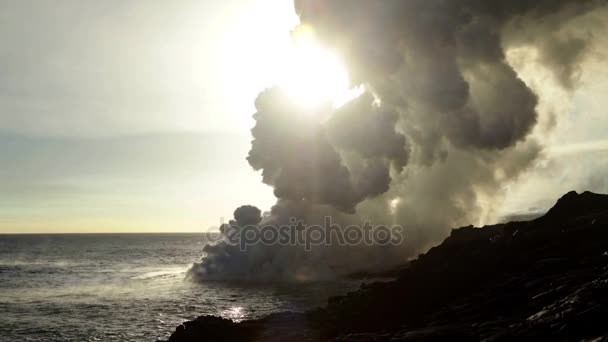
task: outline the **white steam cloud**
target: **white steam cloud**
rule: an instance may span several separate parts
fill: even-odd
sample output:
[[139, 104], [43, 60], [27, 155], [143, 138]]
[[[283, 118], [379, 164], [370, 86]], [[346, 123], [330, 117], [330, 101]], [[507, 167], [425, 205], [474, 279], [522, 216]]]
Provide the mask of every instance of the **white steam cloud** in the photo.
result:
[[[488, 222], [496, 218], [496, 204], [504, 195], [504, 188], [528, 170], [543, 153], [543, 143], [530, 134], [536, 129], [551, 129], [551, 124], [536, 126], [544, 121], [540, 94], [524, 81], [507, 57], [507, 51], [524, 47], [536, 51], [540, 63], [551, 72], [556, 83], [566, 91], [576, 88], [581, 65], [608, 18], [605, 1], [588, 0], [490, 1], [389, 0], [383, 1], [353, 0], [296, 0], [295, 5], [303, 25], [311, 26], [320, 40], [341, 53], [356, 85], [364, 85], [367, 92], [338, 109], [328, 106], [304, 109], [292, 103], [280, 88], [266, 89], [257, 98], [252, 147], [247, 160], [254, 169], [262, 171], [263, 182], [273, 187], [278, 202], [264, 218], [254, 207], [239, 208], [235, 214], [234, 224], [282, 225], [294, 216], [308, 224], [321, 223], [327, 214], [343, 227], [349, 224], [400, 224], [407, 229], [401, 246], [317, 246], [308, 252], [299, 246], [256, 245], [245, 251], [223, 242], [207, 245], [203, 259], [188, 274], [195, 279], [314, 279], [334, 277], [358, 271], [377, 271], [393, 267], [422, 251], [446, 236], [451, 227]], [[580, 20], [592, 12], [601, 14], [602, 20]]]

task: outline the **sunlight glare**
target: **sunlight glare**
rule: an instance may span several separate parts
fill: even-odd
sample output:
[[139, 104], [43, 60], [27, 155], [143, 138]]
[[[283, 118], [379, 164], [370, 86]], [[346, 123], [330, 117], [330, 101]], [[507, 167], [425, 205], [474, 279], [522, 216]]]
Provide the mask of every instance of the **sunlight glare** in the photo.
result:
[[345, 67], [338, 57], [329, 50], [322, 47], [315, 39], [313, 30], [305, 25], [299, 25], [292, 34], [292, 48], [285, 64], [279, 84], [296, 103], [305, 106], [313, 106], [329, 102], [335, 107], [339, 107], [345, 103], [361, 94], [361, 87], [351, 89], [349, 77]]

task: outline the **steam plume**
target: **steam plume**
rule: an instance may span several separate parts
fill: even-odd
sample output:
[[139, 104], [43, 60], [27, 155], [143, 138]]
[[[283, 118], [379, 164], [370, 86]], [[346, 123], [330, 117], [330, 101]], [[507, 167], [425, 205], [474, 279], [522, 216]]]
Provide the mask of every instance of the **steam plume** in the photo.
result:
[[[541, 61], [553, 74], [557, 83], [567, 89], [575, 87], [580, 66], [601, 26], [595, 21], [573, 29], [567, 24], [601, 7], [604, 14], [607, 1], [595, 0], [482, 1], [402, 0], [371, 1], [367, 0], [295, 0], [295, 6], [303, 24], [312, 27], [323, 44], [336, 48], [342, 55], [355, 85], [364, 85], [367, 92], [337, 110], [327, 106], [300, 108], [290, 102], [279, 88], [266, 89], [257, 99], [252, 148], [247, 159], [254, 169], [262, 171], [263, 181], [273, 187], [278, 203], [259, 224], [287, 222], [289, 217], [297, 217], [309, 222], [319, 222], [324, 215], [331, 215], [340, 224], [359, 223], [367, 219], [376, 224], [402, 224], [407, 230], [404, 245], [393, 248], [324, 246], [308, 253], [294, 246], [257, 246], [246, 254], [222, 243], [205, 247], [206, 257], [191, 270], [191, 275], [201, 279], [267, 277], [306, 279], [340, 275], [357, 270], [386, 268], [406, 260], [446, 235], [451, 227], [493, 220], [493, 204], [500, 200], [504, 187], [525, 172], [542, 152], [542, 145], [531, 134], [539, 118], [537, 94], [522, 80], [506, 58], [508, 49], [522, 47], [535, 50]], [[244, 221], [240, 217], [259, 217], [259, 211], [251, 215], [235, 215], [236, 221]]]

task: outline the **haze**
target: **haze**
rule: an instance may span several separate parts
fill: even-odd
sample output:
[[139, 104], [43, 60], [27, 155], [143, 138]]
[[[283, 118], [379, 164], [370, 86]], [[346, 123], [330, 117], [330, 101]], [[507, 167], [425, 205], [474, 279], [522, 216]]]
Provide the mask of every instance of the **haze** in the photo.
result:
[[[220, 224], [221, 217], [229, 218], [236, 207], [249, 202], [267, 211], [275, 201], [271, 188], [262, 183], [260, 173], [252, 170], [245, 158], [250, 147], [254, 101], [259, 92], [280, 77], [282, 60], [289, 53], [290, 31], [299, 23], [291, 1], [276, 0], [184, 1], [4, 1], [0, 3], [0, 199], [0, 233], [67, 232], [158, 232], [201, 231]], [[548, 71], [535, 59], [533, 50], [509, 50], [508, 59], [523, 80], [540, 95], [539, 112], [554, 114], [542, 116], [533, 137], [547, 145], [546, 153], [517, 181], [507, 185], [503, 203], [493, 203], [493, 209], [505, 216], [546, 209], [557, 196], [570, 190], [608, 192], [605, 174], [608, 167], [608, 122], [607, 113], [608, 71], [602, 61], [608, 53], [606, 36], [597, 39], [580, 67], [573, 89], [563, 89]]]

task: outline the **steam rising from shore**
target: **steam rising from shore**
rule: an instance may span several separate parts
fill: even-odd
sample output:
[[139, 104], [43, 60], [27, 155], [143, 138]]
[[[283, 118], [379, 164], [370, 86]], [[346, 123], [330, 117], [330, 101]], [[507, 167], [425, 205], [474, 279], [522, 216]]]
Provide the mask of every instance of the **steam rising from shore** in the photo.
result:
[[534, 50], [544, 66], [550, 69], [556, 83], [567, 89], [575, 88], [580, 67], [603, 23], [594, 21], [570, 25], [593, 10], [600, 10], [606, 18], [606, 1], [544, 0], [535, 1], [343, 0], [295, 0], [295, 6], [303, 24], [312, 27], [319, 41], [341, 52], [355, 86], [362, 85], [366, 90], [362, 95], [336, 110], [330, 104], [307, 108], [294, 104], [279, 87], [264, 90], [257, 98], [252, 147], [247, 159], [254, 170], [261, 170], [263, 182], [273, 187], [278, 202], [264, 218], [256, 207], [242, 207], [235, 212], [235, 224], [286, 224], [292, 216], [310, 224], [321, 222], [326, 214], [342, 225], [367, 221], [377, 224], [401, 224], [407, 228], [404, 245], [395, 247], [341, 246], [319, 246], [309, 253], [298, 247], [259, 245], [245, 252], [223, 242], [207, 245], [203, 259], [188, 273], [194, 279], [313, 279], [333, 277], [357, 271], [378, 271], [395, 266], [427, 248], [446, 235], [451, 227], [494, 220], [494, 204], [501, 199], [505, 186], [525, 172], [543, 151], [542, 144], [531, 135], [539, 119], [539, 97], [519, 76], [506, 57], [508, 49], [523, 48]]

